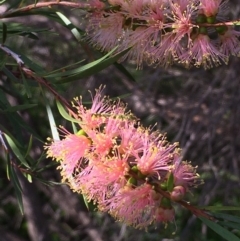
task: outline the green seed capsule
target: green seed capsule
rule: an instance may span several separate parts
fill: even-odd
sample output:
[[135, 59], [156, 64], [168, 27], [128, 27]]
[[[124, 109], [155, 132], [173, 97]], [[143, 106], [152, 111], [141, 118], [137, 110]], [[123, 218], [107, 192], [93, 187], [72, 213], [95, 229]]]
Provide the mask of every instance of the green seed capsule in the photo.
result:
[[167, 189], [167, 184], [168, 183], [164, 182], [160, 184], [160, 188], [164, 191], [168, 190]]
[[199, 27], [198, 33], [200, 34], [204, 34], [207, 35], [207, 28], [205, 27]]
[[134, 172], [138, 172], [138, 169], [136, 165], [134, 166], [130, 169]]
[[199, 14], [196, 19], [196, 23], [202, 24], [200, 23], [206, 23], [207, 19], [205, 15], [203, 14]]
[[136, 187], [137, 183], [137, 180], [135, 178], [131, 177], [129, 178], [127, 183], [133, 185], [135, 185]]
[[218, 26], [215, 28], [218, 34], [222, 35], [225, 34], [228, 29], [228, 27], [224, 25], [225, 26]]
[[142, 179], [146, 177], [146, 175], [142, 174], [139, 170], [137, 174], [138, 178]]
[[86, 136], [86, 132], [85, 131], [81, 129], [81, 131], [80, 129], [77, 133], [78, 136], [82, 136], [82, 135]]
[[209, 16], [211, 17], [207, 17], [207, 23], [211, 24], [215, 23], [216, 19], [216, 16]]

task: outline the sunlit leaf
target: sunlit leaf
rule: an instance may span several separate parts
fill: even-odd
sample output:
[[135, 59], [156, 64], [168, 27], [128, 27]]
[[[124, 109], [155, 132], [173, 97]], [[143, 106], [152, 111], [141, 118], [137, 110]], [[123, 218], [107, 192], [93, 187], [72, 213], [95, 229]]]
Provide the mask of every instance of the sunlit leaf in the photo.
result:
[[79, 31], [74, 25], [66, 16], [59, 12], [56, 12], [57, 15], [61, 18], [65, 25], [72, 33], [76, 39], [80, 42], [81, 40], [81, 35]]
[[27, 180], [31, 183], [32, 183], [32, 177], [28, 172], [25, 176]]
[[10, 160], [9, 153], [7, 153], [7, 162], [6, 169], [7, 179], [10, 180]]
[[59, 112], [62, 116], [64, 118], [67, 120], [68, 120], [75, 123], [79, 123], [79, 120], [77, 120], [71, 117], [66, 111], [62, 105], [59, 101], [56, 101], [57, 107], [59, 111]]
[[79, 130], [77, 128], [75, 123], [71, 122], [73, 130], [73, 133], [77, 133]]
[[52, 112], [51, 108], [47, 103], [46, 107], [48, 118], [52, 134], [53, 139], [56, 140], [60, 140], [59, 133], [58, 133], [56, 124], [53, 113]]

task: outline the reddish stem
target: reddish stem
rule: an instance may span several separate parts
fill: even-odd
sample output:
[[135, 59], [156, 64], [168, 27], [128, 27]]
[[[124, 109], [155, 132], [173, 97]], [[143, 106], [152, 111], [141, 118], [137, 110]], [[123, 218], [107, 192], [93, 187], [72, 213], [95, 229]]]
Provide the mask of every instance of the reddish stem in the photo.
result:
[[[179, 201], [175, 201], [178, 203], [183, 206], [190, 211], [195, 215], [198, 217], [199, 216], [206, 218], [210, 220], [213, 220], [214, 218], [205, 212], [205, 211], [198, 208], [194, 206], [193, 206], [187, 202], [183, 200]], [[163, 196], [171, 200], [171, 198], [169, 192], [164, 191], [160, 188], [155, 187], [157, 188], [154, 189], [158, 192]]]
[[39, 2], [35, 4], [33, 4], [7, 12], [6, 13], [1, 15], [0, 18], [2, 18], [11, 17], [13, 14], [27, 12], [35, 9], [44, 8], [48, 7], [49, 8], [53, 6], [65, 6], [73, 8], [79, 8], [89, 10], [95, 10], [100, 8], [95, 7], [88, 3], [81, 3], [65, 1], [52, 1], [50, 2]]
[[40, 77], [36, 75], [33, 71], [28, 68], [24, 67], [21, 67], [25, 74], [31, 77], [37, 81], [40, 84], [44, 85], [56, 98], [58, 100], [65, 105], [71, 114], [75, 114], [74, 113], [71, 109], [71, 106], [68, 101], [57, 92], [51, 85], [48, 81], [43, 78]]

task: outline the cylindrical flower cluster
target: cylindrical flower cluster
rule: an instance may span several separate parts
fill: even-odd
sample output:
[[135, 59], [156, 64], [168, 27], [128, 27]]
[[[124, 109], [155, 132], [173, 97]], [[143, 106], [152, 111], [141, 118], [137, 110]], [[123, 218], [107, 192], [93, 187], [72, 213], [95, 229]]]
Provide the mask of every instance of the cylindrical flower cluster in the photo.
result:
[[[182, 64], [186, 67], [194, 66], [208, 68], [219, 65], [223, 63], [227, 63], [230, 55], [240, 56], [239, 33], [231, 26], [222, 24], [226, 19], [226, 12], [227, 0], [108, 0], [108, 3], [104, 5], [96, 11], [89, 12], [87, 16], [88, 21], [86, 30], [87, 34], [87, 39], [96, 47], [104, 51], [109, 51], [118, 45], [118, 51], [131, 48], [125, 56], [121, 60], [127, 58], [136, 62], [139, 68], [144, 61], [151, 65], [158, 65], [166, 67], [174, 63], [178, 63]], [[95, 0], [95, 5], [97, 1], [103, 3], [99, 0]]]
[[99, 210], [108, 212], [116, 219], [138, 228], [145, 228], [151, 224], [156, 224], [160, 222], [174, 221], [174, 210], [171, 203], [174, 201], [179, 201], [183, 199], [187, 191], [201, 183], [199, 176], [196, 172], [196, 168], [187, 162], [181, 162], [181, 151], [178, 147], [178, 143], [171, 144], [166, 141], [166, 137], [151, 128], [145, 128], [141, 126], [135, 116], [126, 110], [126, 106], [122, 104], [119, 100], [115, 102], [106, 97], [102, 97], [102, 88], [100, 88], [92, 99], [92, 106], [88, 109], [83, 106], [81, 98], [76, 98], [73, 103], [76, 112], [73, 116], [79, 124], [79, 131], [76, 133], [69, 133], [65, 128], [61, 127], [63, 135], [63, 139], [54, 141], [46, 145], [47, 156], [59, 161], [63, 182], [68, 183], [73, 190], [84, 195], [88, 201], [92, 201], [98, 206]]

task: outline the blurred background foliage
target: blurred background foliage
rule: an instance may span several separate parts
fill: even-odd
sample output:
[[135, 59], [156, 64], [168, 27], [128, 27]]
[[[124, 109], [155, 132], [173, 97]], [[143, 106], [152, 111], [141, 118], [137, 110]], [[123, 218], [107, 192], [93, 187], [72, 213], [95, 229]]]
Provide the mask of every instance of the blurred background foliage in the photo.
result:
[[[2, 144], [0, 151], [0, 241], [38, 241], [42, 240], [49, 241], [136, 241], [160, 241], [207, 241], [224, 240], [188, 211], [176, 205], [176, 224], [169, 224], [167, 229], [161, 224], [158, 229], [150, 228], [147, 233], [143, 230], [137, 230], [115, 221], [107, 214], [87, 210], [82, 197], [72, 192], [67, 186], [60, 184], [60, 176], [56, 169], [57, 165], [45, 157], [43, 147], [47, 137], [52, 136], [49, 119], [53, 118], [57, 126], [62, 125], [71, 130], [71, 124], [61, 117], [57, 109], [55, 100], [71, 101], [73, 97], [83, 95], [83, 100], [90, 101], [89, 90], [93, 91], [101, 85], [106, 85], [105, 94], [113, 97], [122, 96], [128, 107], [147, 126], [156, 124], [156, 128], [167, 134], [168, 140], [172, 142], [177, 141], [183, 150], [183, 159], [190, 160], [194, 165], [198, 165], [198, 171], [206, 183], [188, 197], [192, 204], [202, 206], [234, 206], [239, 207], [240, 203], [240, 88], [240, 59], [232, 57], [229, 65], [208, 70], [198, 69], [185, 69], [177, 65], [167, 69], [144, 66], [141, 70], [136, 70], [136, 63], [114, 63], [120, 56], [103, 59], [97, 64], [88, 66], [88, 72], [78, 68], [103, 57], [103, 54], [95, 50], [84, 41], [84, 11], [80, 9], [54, 5], [50, 7], [23, 12], [13, 11], [38, 1], [25, 1], [9, 0], [0, 2], [0, 28], [1, 44], [20, 56], [25, 64], [17, 66], [16, 56], [7, 55], [6, 51], [0, 50], [0, 130], [8, 135], [1, 135], [7, 145], [7, 151]], [[229, 229], [240, 238], [240, 220], [231, 223], [224, 217], [221, 224]], [[240, 19], [240, 4], [238, 0], [230, 0], [230, 13], [234, 19]], [[240, 216], [238, 211], [228, 213]], [[24, 210], [24, 215], [21, 214], [21, 205]], [[66, 17], [71, 24], [66, 25]]]

